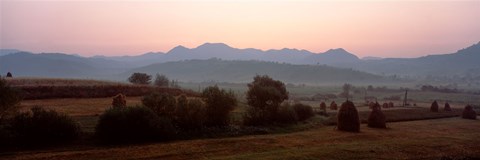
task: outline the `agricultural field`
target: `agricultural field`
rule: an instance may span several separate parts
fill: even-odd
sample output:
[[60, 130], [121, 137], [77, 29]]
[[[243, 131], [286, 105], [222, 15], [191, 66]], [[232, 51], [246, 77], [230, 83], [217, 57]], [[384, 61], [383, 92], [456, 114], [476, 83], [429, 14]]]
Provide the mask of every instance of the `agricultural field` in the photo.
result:
[[257, 135], [228, 138], [208, 139], [177, 141], [164, 143], [144, 144], [125, 146], [104, 146], [98, 147], [70, 146], [54, 149], [8, 153], [1, 155], [5, 159], [452, 159], [466, 159], [480, 157], [480, 138], [480, 123], [477, 121], [454, 118], [390, 123], [388, 129], [372, 129], [362, 125], [360, 133], [337, 132], [333, 126], [317, 126], [309, 130], [285, 134]]
[[[419, 97], [415, 106], [401, 107], [401, 101], [394, 101], [395, 107], [382, 109], [387, 118], [387, 129], [372, 129], [365, 126], [371, 110], [362, 99], [354, 99], [361, 123], [361, 133], [349, 133], [336, 131], [336, 118], [337, 110], [327, 109], [327, 116], [317, 115], [307, 121], [296, 124], [269, 128], [261, 132], [252, 132], [205, 138], [199, 138], [153, 143], [129, 145], [111, 145], [105, 146], [94, 145], [92, 139], [88, 137], [94, 134], [99, 117], [104, 111], [112, 106], [112, 97], [84, 98], [86, 97], [70, 98], [27, 99], [21, 102], [19, 111], [26, 111], [32, 107], [39, 106], [69, 115], [80, 124], [82, 130], [86, 136], [81, 141], [59, 147], [30, 150], [0, 152], [0, 159], [133, 159], [268, 159], [410, 159], [473, 158], [480, 157], [480, 152], [474, 148], [480, 148], [480, 123], [476, 120], [466, 120], [460, 118], [463, 108], [467, 102], [460, 100], [461, 95], [434, 93], [412, 93], [412, 98]], [[232, 125], [236, 127], [242, 127], [242, 117], [246, 110], [247, 106], [245, 99], [239, 98], [239, 102], [231, 114]], [[441, 111], [437, 113], [430, 112], [430, 97], [451, 98], [458, 100], [450, 100], [452, 111], [443, 111], [443, 101], [439, 101]], [[92, 84], [81, 81], [73, 82], [62, 80], [54, 80], [60, 83], [40, 79], [38, 85], [47, 85], [57, 86], [61, 84], [71, 84], [82, 87]], [[317, 87], [318, 92], [308, 89], [289, 90], [291, 95], [312, 95], [316, 93], [335, 93], [337, 89], [332, 87], [326, 92]], [[126, 101], [129, 106], [141, 105], [142, 96], [127, 96]], [[312, 106], [317, 111], [322, 100], [302, 100], [298, 102]], [[343, 98], [335, 98], [338, 104], [342, 103]], [[24, 84], [33, 84], [27, 80], [23, 80]], [[93, 84], [98, 85], [110, 85], [101, 83]], [[17, 82], [18, 87], [23, 85]]]

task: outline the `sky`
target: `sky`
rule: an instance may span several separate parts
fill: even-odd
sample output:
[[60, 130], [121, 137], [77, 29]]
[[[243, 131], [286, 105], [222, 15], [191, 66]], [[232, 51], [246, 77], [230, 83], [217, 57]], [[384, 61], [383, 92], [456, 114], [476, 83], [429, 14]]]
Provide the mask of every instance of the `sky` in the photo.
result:
[[426, 55], [451, 53], [474, 44], [480, 41], [480, 0], [464, 1], [423, 1], [371, 0], [367, 1], [357, 0], [346, 1], [268, 0], [207, 0], [122, 1], [106, 0], [0, 0], [0, 49], [17, 49], [35, 52], [60, 52], [87, 56], [100, 55], [112, 56], [121, 55], [138, 55], [148, 52], [167, 52], [174, 47], [180, 45], [190, 48], [194, 48], [206, 42], [217, 43], [224, 43], [236, 48], [257, 48], [263, 50], [289, 48], [303, 49], [318, 53], [334, 48], [342, 48], [361, 57], [369, 56], [384, 57], [417, 57]]

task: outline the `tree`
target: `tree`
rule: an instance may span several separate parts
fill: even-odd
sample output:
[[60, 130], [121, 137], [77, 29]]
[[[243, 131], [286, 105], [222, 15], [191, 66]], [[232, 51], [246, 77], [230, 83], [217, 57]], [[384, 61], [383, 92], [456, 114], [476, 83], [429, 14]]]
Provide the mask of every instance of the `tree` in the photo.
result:
[[176, 122], [179, 128], [183, 129], [184, 130], [195, 130], [200, 129], [202, 128], [205, 121], [205, 108], [201, 100], [199, 99], [191, 99], [189, 100], [183, 95], [177, 99], [178, 103], [177, 102], [176, 117]]
[[159, 93], [155, 92], [150, 94], [143, 97], [142, 100], [142, 104], [150, 109], [160, 116], [166, 116], [172, 118], [173, 118], [176, 107], [176, 100], [174, 96], [166, 93]]
[[157, 86], [163, 87], [167, 87], [169, 86], [169, 82], [170, 82], [168, 78], [164, 75], [162, 74], [158, 74], [157, 72], [156, 77], [154, 83]]
[[[248, 84], [249, 89], [247, 92], [247, 101], [248, 105], [252, 107], [251, 109], [260, 113], [255, 113], [255, 119], [262, 121], [264, 121], [259, 124], [263, 123], [264, 124], [275, 121], [275, 117], [278, 111], [279, 106], [284, 100], [288, 99], [288, 93], [286, 89], [285, 85], [282, 81], [274, 80], [266, 75], [260, 76], [258, 75], [254, 77], [254, 81]], [[249, 115], [245, 117], [250, 117], [254, 115]], [[255, 112], [246, 112], [249, 113], [253, 113]]]
[[134, 84], [150, 84], [151, 82], [151, 75], [149, 75], [145, 73], [133, 73], [128, 79], [128, 81]]
[[0, 121], [9, 113], [13, 112], [14, 111], [17, 109], [16, 106], [22, 99], [22, 98], [20, 95], [19, 91], [16, 90], [10, 87], [4, 79], [0, 78]]
[[203, 91], [202, 95], [203, 99], [206, 104], [206, 125], [216, 127], [225, 126], [229, 124], [229, 113], [235, 108], [233, 107], [237, 105], [237, 101], [233, 92], [231, 91], [227, 92], [226, 90], [222, 89], [220, 89], [217, 85], [208, 87]]
[[347, 83], [345, 83], [342, 88], [344, 90], [342, 91], [344, 92], [340, 93], [340, 97], [342, 97], [346, 98], [346, 101], [349, 101], [350, 96], [351, 98], [350, 93], [350, 91], [352, 87], [352, 85]]

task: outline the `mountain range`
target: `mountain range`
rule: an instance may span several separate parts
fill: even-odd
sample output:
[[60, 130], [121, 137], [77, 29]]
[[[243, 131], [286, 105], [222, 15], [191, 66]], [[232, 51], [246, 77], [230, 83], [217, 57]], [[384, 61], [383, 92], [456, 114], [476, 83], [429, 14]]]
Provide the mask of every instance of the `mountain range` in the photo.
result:
[[[183, 81], [223, 81], [242, 82], [247, 79], [241, 77], [247, 77], [257, 74], [267, 74], [276, 75], [291, 82], [312, 82], [321, 78], [322, 82], [344, 80], [342, 81], [370, 80], [358, 77], [374, 77], [374, 79], [381, 79], [385, 77], [400, 77], [412, 79], [431, 79], [480, 83], [480, 42], [469, 47], [459, 50], [455, 53], [425, 56], [416, 58], [386, 58], [368, 57], [361, 59], [342, 48], [331, 49], [323, 53], [313, 53], [306, 50], [290, 49], [286, 48], [278, 50], [261, 50], [252, 48], [240, 49], [234, 48], [222, 43], [206, 43], [194, 48], [187, 48], [179, 45], [166, 53], [152, 52], [136, 56], [102, 56], [84, 57], [60, 53], [42, 53], [36, 54], [13, 49], [0, 49], [0, 75], [10, 71], [19, 76], [27, 76], [112, 79], [125, 78], [133, 72], [163, 73]], [[332, 79], [322, 79], [320, 75], [328, 75], [331, 73], [337, 73]], [[336, 76], [349, 73], [356, 77]], [[249, 66], [258, 66], [255, 69]]]

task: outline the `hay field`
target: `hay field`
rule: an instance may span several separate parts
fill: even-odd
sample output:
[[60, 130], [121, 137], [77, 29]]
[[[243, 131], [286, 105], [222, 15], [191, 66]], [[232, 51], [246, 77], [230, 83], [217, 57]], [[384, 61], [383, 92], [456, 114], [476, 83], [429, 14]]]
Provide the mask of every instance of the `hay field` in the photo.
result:
[[391, 123], [388, 129], [371, 129], [362, 124], [360, 133], [349, 133], [336, 131], [333, 126], [327, 127], [319, 126], [311, 130], [286, 134], [260, 135], [228, 138], [193, 140], [125, 146], [111, 146], [91, 147], [73, 146], [61, 148], [3, 154], [0, 158], [9, 159], [135, 159], [415, 159], [468, 158], [480, 158], [480, 120], [466, 120], [458, 118], [442, 119], [404, 122]]

